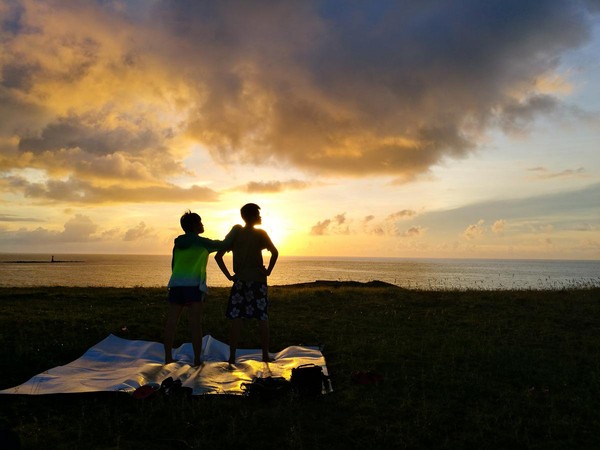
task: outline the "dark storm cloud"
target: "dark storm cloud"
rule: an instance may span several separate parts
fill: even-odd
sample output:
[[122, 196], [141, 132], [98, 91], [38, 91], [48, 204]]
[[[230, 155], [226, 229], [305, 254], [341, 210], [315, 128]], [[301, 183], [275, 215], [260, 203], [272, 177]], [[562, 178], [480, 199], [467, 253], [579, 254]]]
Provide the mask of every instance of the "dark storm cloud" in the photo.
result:
[[[582, 45], [589, 39], [598, 4], [592, 2], [552, 0], [526, 1], [519, 0], [395, 1], [353, 2], [326, 1], [279, 2], [225, 1], [82, 2], [5, 2], [1, 3], [0, 97], [16, 108], [0, 107], [0, 137], [18, 141], [10, 156], [1, 160], [2, 170], [23, 166], [22, 153], [51, 154], [39, 163], [52, 165], [52, 155], [77, 148], [82, 158], [108, 158], [118, 154], [129, 164], [147, 165], [145, 173], [157, 183], [179, 170], [186, 153], [173, 144], [177, 139], [202, 143], [219, 162], [290, 165], [303, 170], [338, 175], [357, 176], [386, 174], [409, 181], [447, 158], [462, 158], [478, 147], [486, 131], [493, 127], [523, 134], [538, 116], [569, 110], [543, 79], [561, 77], [556, 72], [563, 54]], [[60, 160], [71, 176], [89, 180], [92, 175], [79, 158]], [[256, 184], [248, 189], [286, 189], [285, 185]], [[156, 164], [161, 157], [167, 164]]]
[[535, 81], [553, 73], [563, 52], [580, 45], [590, 37], [591, 18], [584, 3], [556, 1], [362, 2], [322, 2], [292, 3], [246, 2], [219, 2], [192, 6], [186, 2], [168, 17], [165, 25], [183, 33], [182, 40], [190, 33], [195, 42], [202, 42], [196, 53], [215, 63], [202, 81], [209, 88], [190, 127], [191, 134], [209, 145], [215, 157], [255, 162], [269, 158], [288, 161], [306, 169], [341, 174], [389, 173], [408, 176], [424, 171], [446, 157], [462, 157], [477, 146], [482, 132], [495, 123], [509, 130], [526, 128], [536, 115], [552, 112], [560, 101], [550, 93], [540, 92]]

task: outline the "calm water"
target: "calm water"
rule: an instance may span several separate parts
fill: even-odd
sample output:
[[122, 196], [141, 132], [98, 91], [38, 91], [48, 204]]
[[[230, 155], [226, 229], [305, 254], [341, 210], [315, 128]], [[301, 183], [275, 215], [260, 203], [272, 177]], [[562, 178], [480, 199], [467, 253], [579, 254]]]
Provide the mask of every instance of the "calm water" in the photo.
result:
[[[408, 288], [435, 289], [556, 289], [581, 286], [600, 286], [600, 261], [510, 260], [407, 259], [375, 258], [318, 258], [281, 256], [269, 281], [270, 285], [280, 285], [310, 282], [317, 280], [362, 281], [380, 280]], [[38, 286], [66, 286], [165, 287], [170, 274], [170, 256], [130, 255], [54, 255], [56, 260], [65, 262], [50, 263], [51, 255], [43, 254], [0, 254], [0, 287]], [[208, 266], [208, 286], [230, 286], [220, 271], [211, 257]]]

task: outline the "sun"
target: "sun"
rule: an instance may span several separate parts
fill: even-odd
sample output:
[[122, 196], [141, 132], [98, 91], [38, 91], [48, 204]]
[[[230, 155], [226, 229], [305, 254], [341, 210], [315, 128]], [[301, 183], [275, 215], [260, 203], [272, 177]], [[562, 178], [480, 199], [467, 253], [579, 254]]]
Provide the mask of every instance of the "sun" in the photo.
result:
[[262, 223], [260, 227], [266, 231], [274, 245], [279, 249], [285, 247], [287, 238], [289, 234], [289, 228], [287, 222], [281, 217], [270, 212], [263, 215], [261, 212], [262, 219]]

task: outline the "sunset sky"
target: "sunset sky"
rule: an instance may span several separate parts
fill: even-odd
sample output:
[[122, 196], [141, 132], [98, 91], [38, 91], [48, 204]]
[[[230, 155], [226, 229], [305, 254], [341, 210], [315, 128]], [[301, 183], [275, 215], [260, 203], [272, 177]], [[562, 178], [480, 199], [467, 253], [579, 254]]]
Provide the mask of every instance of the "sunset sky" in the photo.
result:
[[458, 0], [454, 1], [191, 1], [127, 0], [67, 1], [0, 0], [0, 252], [169, 254], [179, 229], [179, 217], [188, 208], [202, 215], [207, 237], [220, 239], [239, 219], [239, 207], [250, 201], [262, 206], [263, 225], [283, 255], [414, 257], [600, 259], [600, 7], [597, 1]]

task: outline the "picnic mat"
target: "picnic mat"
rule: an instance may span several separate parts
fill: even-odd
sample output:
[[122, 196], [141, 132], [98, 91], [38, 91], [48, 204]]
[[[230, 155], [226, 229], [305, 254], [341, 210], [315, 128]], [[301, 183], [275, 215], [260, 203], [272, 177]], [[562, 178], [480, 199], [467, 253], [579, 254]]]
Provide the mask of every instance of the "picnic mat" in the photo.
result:
[[110, 391], [132, 392], [139, 387], [151, 383], [160, 383], [168, 377], [181, 380], [182, 386], [192, 388], [193, 395], [214, 394], [233, 394], [238, 395], [243, 393], [242, 384], [251, 382], [254, 378], [279, 377], [290, 379], [292, 369], [304, 364], [314, 364], [322, 367], [324, 375], [328, 375], [325, 359], [318, 347], [291, 346], [273, 355], [274, 362], [262, 363], [262, 352], [258, 349], [238, 349], [236, 365], [231, 366], [226, 362], [229, 354], [229, 346], [207, 335], [203, 337], [202, 357], [204, 364], [198, 367], [192, 367], [193, 352], [191, 343], [186, 343], [172, 352], [176, 362], [164, 366], [164, 352], [162, 343], [138, 340], [129, 340], [110, 335], [89, 349], [78, 359], [63, 366], [55, 367], [35, 376], [21, 385], [0, 391], [1, 394], [21, 394], [32, 395]]

